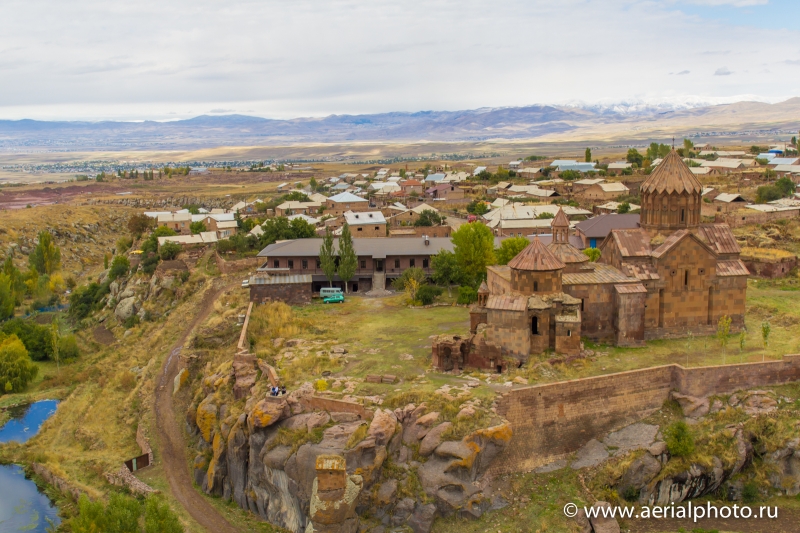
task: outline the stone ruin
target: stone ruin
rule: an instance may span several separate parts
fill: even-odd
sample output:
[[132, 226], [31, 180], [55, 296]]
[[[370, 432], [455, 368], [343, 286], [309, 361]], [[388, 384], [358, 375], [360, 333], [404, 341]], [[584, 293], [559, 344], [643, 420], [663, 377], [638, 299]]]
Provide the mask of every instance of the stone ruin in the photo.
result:
[[316, 477], [313, 482], [308, 521], [305, 533], [357, 533], [359, 521], [356, 512], [356, 506], [363, 484], [363, 478], [359, 475], [347, 475], [345, 459], [338, 455], [319, 455], [316, 459]]

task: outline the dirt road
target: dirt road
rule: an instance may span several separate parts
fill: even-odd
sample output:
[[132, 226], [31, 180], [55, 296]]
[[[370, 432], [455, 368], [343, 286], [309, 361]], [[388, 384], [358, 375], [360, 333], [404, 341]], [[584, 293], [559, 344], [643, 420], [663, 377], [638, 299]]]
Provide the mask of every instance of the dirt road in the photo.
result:
[[180, 368], [180, 352], [191, 331], [205, 319], [213, 308], [213, 302], [226, 288], [211, 288], [205, 295], [194, 319], [186, 328], [173, 346], [162, 367], [155, 394], [155, 408], [156, 425], [164, 471], [173, 495], [194, 519], [207, 530], [214, 533], [234, 533], [239, 532], [224, 518], [195, 490], [188, 466], [186, 447], [181, 429], [183, 418], [178, 419], [175, 414], [172, 393], [174, 379]]

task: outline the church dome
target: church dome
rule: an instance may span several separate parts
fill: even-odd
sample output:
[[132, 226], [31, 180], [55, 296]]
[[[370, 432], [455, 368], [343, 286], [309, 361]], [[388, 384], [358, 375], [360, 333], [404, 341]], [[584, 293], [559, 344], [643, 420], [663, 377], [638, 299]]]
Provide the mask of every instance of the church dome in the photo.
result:
[[648, 193], [670, 194], [672, 193], [681, 194], [685, 192], [690, 194], [694, 193], [701, 194], [703, 186], [675, 150], [672, 150], [654, 170], [648, 178], [642, 183], [640, 190], [641, 194]]
[[548, 271], [559, 270], [565, 268], [565, 264], [559, 259], [541, 242], [537, 235], [529, 245], [508, 263], [509, 267], [514, 270], [535, 271]]

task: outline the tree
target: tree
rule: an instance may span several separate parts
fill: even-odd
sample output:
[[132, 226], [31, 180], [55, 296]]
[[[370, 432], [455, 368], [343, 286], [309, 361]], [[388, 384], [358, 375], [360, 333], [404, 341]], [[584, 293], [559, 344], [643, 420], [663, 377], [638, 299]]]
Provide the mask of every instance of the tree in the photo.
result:
[[585, 162], [591, 162], [592, 160], [592, 153], [590, 148], [588, 146], [585, 150]]
[[61, 263], [61, 253], [59, 247], [55, 245], [51, 234], [47, 231], [41, 231], [38, 236], [39, 242], [29, 257], [30, 266], [36, 270], [41, 275], [45, 274], [49, 275], [60, 269]]
[[205, 225], [203, 221], [190, 222], [190, 230], [193, 235], [199, 234], [207, 231], [207, 227]]
[[767, 185], [763, 186], [759, 186], [756, 191], [756, 203], [766, 203], [777, 200], [783, 197], [781, 190], [777, 186], [771, 185]]
[[131, 216], [128, 220], [127, 227], [131, 234], [136, 235], [141, 235], [147, 232], [156, 225], [156, 220], [144, 214], [137, 214]]
[[0, 334], [0, 394], [7, 393], [20, 392], [27, 386], [29, 382], [35, 378], [38, 373], [38, 366], [32, 362], [24, 345], [15, 335], [6, 336]]
[[635, 148], [630, 148], [627, 153], [626, 160], [628, 163], [635, 164], [640, 167], [644, 158]]
[[601, 256], [601, 251], [596, 248], [587, 248], [582, 251], [589, 258], [590, 262], [597, 262]]
[[340, 278], [345, 283], [345, 292], [349, 292], [347, 284], [354, 277], [358, 262], [358, 258], [354, 249], [352, 235], [349, 226], [346, 222], [343, 227], [341, 236], [339, 240], [339, 263], [337, 272]]
[[693, 141], [687, 138], [683, 138], [683, 144], [684, 150], [688, 157], [688, 153], [694, 149], [694, 146]]
[[158, 237], [171, 236], [176, 236], [177, 234], [176, 232], [167, 226], [158, 226], [152, 233], [151, 237], [155, 238], [156, 242]]
[[568, 169], [560, 172], [559, 177], [566, 181], [573, 181], [578, 180], [582, 178], [582, 173], [576, 170]]
[[745, 349], [746, 345], [746, 331], [747, 330], [743, 329], [740, 332], [739, 339], [739, 343], [740, 353], [743, 353]]
[[[771, 330], [771, 326], [769, 321], [763, 321], [761, 325], [761, 329], [763, 345], [765, 352], [768, 347], [769, 343], [769, 337]], [[765, 357], [764, 353], [762, 353], [762, 362]]]
[[452, 285], [458, 283], [462, 276], [461, 270], [457, 261], [454, 253], [447, 250], [442, 250], [431, 258], [431, 264], [433, 271], [432, 277], [435, 283], [446, 286], [448, 290], [448, 295], [451, 295]]
[[445, 217], [439, 214], [432, 210], [426, 209], [419, 214], [413, 225], [416, 227], [424, 227], [437, 226], [441, 225], [444, 221]]
[[468, 213], [480, 216], [488, 212], [489, 208], [485, 202], [481, 200], [476, 199], [469, 203], [466, 208]]
[[796, 135], [795, 137], [794, 135], [791, 140], [791, 144], [794, 146], [798, 146], [797, 139]]
[[625, 214], [629, 212], [631, 207], [629, 202], [623, 202], [621, 203], [620, 203], [617, 210], [618, 214]]
[[[412, 267], [403, 271], [403, 272], [398, 278], [393, 281], [392, 286], [395, 290], [408, 292], [408, 286], [414, 286], [414, 295], [409, 295], [411, 296], [415, 295], [416, 288], [426, 283], [427, 277], [423, 269], [416, 267]], [[415, 298], [411, 297], [412, 300]]]
[[501, 242], [500, 247], [495, 250], [495, 256], [498, 264], [505, 265], [515, 257], [531, 243], [524, 237], [512, 237], [506, 239]]
[[775, 185], [780, 191], [783, 197], [788, 197], [794, 194], [796, 190], [796, 186], [793, 181], [789, 178], [784, 176], [776, 181]]
[[485, 275], [487, 266], [495, 263], [494, 248], [494, 236], [490, 228], [480, 223], [463, 224], [450, 236], [454, 246], [454, 252], [458, 263], [461, 267], [465, 277], [471, 285], [476, 285]]
[[188, 210], [190, 214], [195, 215], [201, 214], [199, 212], [199, 208], [200, 206], [196, 204], [191, 204], [189, 205], [184, 205], [183, 208], [184, 209]]
[[536, 219], [541, 219], [539, 220], [546, 219], [552, 219], [556, 216], [553, 213], [545, 211], [546, 212], [539, 213], [536, 217]]
[[12, 335], [19, 339], [23, 344], [30, 358], [35, 361], [39, 361], [51, 359], [53, 354], [50, 328], [32, 321], [19, 318], [14, 318], [2, 324], [2, 333], [6, 335]]
[[438, 287], [428, 284], [423, 284], [418, 288], [416, 292], [415, 299], [424, 305], [430, 305], [442, 294], [442, 289]]
[[731, 317], [725, 315], [720, 318], [718, 322], [717, 337], [723, 352], [723, 364], [725, 363], [726, 349], [728, 341], [728, 337], [730, 332], [731, 322]]
[[318, 183], [316, 179], [313, 177], [312, 177], [309, 182], [309, 186], [311, 187], [312, 191], [316, 191], [318, 187]]
[[109, 271], [109, 279], [114, 280], [122, 276], [127, 275], [130, 269], [130, 262], [126, 256], [122, 255], [116, 255], [111, 263], [111, 267]]
[[51, 324], [51, 336], [53, 359], [57, 364], [57, 373], [60, 373], [60, 355], [59, 351], [60, 345], [60, 331], [59, 324], [57, 318], [54, 318]]
[[159, 252], [161, 259], [165, 261], [173, 260], [179, 255], [181, 251], [181, 247], [179, 244], [172, 242], [166, 242], [161, 245]]
[[16, 303], [12, 279], [6, 273], [0, 273], [0, 322], [13, 316]]
[[173, 513], [168, 504], [155, 495], [149, 495], [145, 503], [144, 533], [183, 533], [184, 529], [176, 515]]
[[329, 282], [329, 286], [332, 286], [332, 281], [336, 274], [336, 258], [334, 250], [333, 236], [329, 227], [326, 227], [326, 232], [319, 252], [320, 266]]

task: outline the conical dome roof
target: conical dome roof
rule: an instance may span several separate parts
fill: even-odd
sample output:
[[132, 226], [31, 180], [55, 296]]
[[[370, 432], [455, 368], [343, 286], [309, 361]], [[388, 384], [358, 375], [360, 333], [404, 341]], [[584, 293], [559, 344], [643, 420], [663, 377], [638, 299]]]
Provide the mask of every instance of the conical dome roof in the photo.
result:
[[556, 214], [551, 223], [551, 227], [555, 228], [556, 227], [569, 227], [569, 221], [563, 210], [563, 208], [559, 208], [558, 212]]
[[569, 243], [556, 243], [554, 242], [547, 245], [547, 249], [557, 258], [565, 264], [586, 263], [590, 258]]
[[701, 194], [703, 188], [700, 182], [683, 161], [674, 149], [673, 149], [654, 170], [649, 177], [642, 184], [640, 188], [640, 192], [645, 193], [664, 193], [668, 194], [675, 193], [680, 194], [684, 192]]
[[508, 263], [509, 267], [516, 270], [537, 271], [548, 271], [557, 270], [565, 268], [565, 264], [546, 248], [537, 236], [533, 240], [530, 245], [521, 252]]

